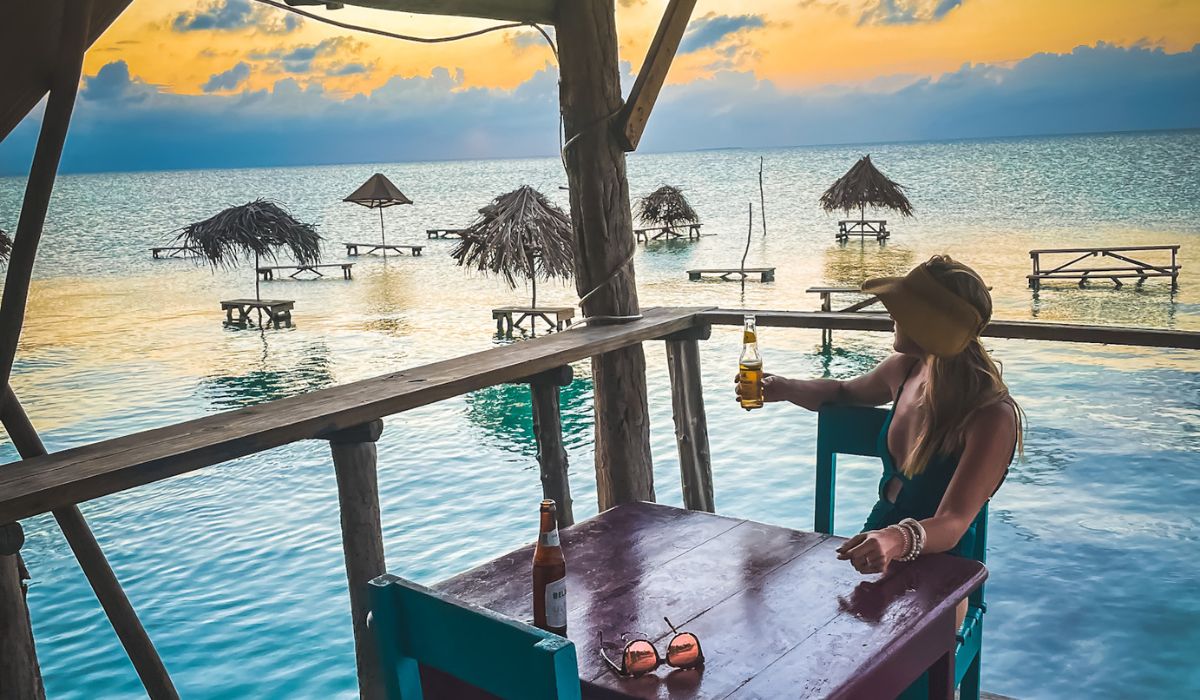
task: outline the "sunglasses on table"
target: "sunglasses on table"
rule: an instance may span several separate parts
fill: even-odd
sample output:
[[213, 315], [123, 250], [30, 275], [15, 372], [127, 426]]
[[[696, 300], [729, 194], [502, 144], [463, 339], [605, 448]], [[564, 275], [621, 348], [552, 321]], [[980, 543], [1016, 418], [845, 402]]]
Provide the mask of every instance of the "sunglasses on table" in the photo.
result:
[[638, 639], [630, 641], [624, 646], [619, 665], [611, 659], [603, 649], [603, 634], [600, 635], [600, 654], [611, 669], [620, 675], [630, 677], [640, 676], [653, 672], [663, 664], [680, 669], [689, 669], [701, 667], [705, 661], [698, 637], [689, 632], [679, 632], [668, 618], [664, 618], [674, 635], [669, 642], [665, 659], [661, 656], [653, 643], [645, 639]]

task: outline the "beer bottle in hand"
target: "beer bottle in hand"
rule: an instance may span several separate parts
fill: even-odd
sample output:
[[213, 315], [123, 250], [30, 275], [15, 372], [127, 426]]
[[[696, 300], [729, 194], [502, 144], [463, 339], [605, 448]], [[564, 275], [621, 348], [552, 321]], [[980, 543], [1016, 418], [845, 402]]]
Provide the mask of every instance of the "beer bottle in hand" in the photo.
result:
[[565, 560], [560, 543], [556, 520], [556, 503], [552, 500], [542, 500], [540, 510], [540, 531], [534, 553], [533, 566], [534, 626], [561, 636], [567, 635], [566, 574]]
[[747, 314], [744, 318], [743, 346], [739, 360], [739, 397], [740, 404], [744, 409], [749, 410], [763, 407], [762, 371], [763, 367], [762, 360], [757, 344], [756, 321], [755, 316]]

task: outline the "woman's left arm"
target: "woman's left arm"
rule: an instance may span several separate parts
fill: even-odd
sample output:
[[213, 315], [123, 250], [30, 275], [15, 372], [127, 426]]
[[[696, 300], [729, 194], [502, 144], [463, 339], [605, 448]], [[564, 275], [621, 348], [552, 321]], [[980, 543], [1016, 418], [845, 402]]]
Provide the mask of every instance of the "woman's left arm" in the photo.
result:
[[[999, 402], [981, 410], [972, 420], [968, 429], [963, 452], [956, 470], [934, 516], [920, 521], [926, 533], [924, 553], [947, 552], [957, 544], [977, 514], [998, 487], [1008, 468], [1016, 438], [1017, 420], [1012, 406], [1006, 402]], [[849, 559], [860, 573], [879, 573], [885, 570], [889, 562], [905, 554], [905, 540], [902, 534], [893, 529], [884, 529], [859, 534], [847, 541], [838, 550], [840, 559]]]

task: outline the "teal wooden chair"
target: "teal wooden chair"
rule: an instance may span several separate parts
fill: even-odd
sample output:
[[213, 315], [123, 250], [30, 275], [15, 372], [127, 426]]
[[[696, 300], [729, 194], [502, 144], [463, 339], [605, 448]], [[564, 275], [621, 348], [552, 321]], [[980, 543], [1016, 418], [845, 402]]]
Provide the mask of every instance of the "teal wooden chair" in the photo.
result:
[[474, 605], [460, 601], [392, 575], [383, 575], [371, 581], [371, 627], [378, 643], [387, 697], [391, 700], [423, 700], [419, 665], [431, 667], [506, 700], [579, 700], [581, 691], [575, 647], [569, 640]]
[[[846, 454], [879, 457], [878, 437], [888, 414], [888, 410], [880, 408], [826, 405], [821, 408], [818, 415], [817, 459], [816, 466], [815, 531], [833, 535], [837, 454]], [[956, 682], [962, 700], [978, 700], [980, 695], [980, 667], [984, 612], [986, 608], [982, 584], [969, 598], [967, 614], [959, 631], [956, 655]], [[988, 507], [986, 503], [971, 525], [975, 532], [974, 545], [969, 557], [985, 564], [986, 555]]]

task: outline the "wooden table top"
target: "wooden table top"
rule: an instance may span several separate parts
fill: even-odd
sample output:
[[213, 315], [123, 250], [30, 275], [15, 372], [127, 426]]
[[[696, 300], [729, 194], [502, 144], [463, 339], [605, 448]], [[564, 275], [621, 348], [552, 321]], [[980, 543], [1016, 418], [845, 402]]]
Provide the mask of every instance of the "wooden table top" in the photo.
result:
[[[683, 698], [880, 697], [898, 692], [954, 644], [954, 605], [987, 578], [979, 562], [945, 555], [926, 556], [911, 564], [894, 564], [888, 575], [864, 577], [834, 555], [841, 538], [647, 503], [619, 506], [560, 532], [568, 571], [568, 637], [575, 642], [585, 697]], [[523, 621], [532, 619], [531, 545], [435, 585], [438, 590]], [[646, 677], [625, 680], [608, 669], [599, 655], [598, 631], [608, 643], [625, 633], [653, 640], [663, 653], [671, 633], [663, 617], [699, 637], [707, 662], [702, 670], [676, 670], [663, 667]]]

